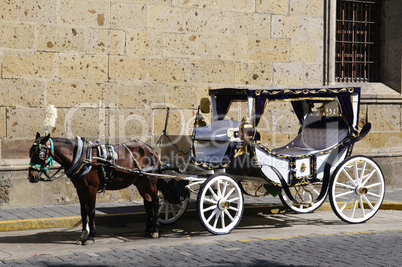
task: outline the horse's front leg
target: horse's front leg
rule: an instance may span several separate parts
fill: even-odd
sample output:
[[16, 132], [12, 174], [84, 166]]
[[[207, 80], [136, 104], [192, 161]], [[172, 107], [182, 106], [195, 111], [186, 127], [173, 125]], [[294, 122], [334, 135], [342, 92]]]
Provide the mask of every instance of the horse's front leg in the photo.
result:
[[88, 224], [87, 220], [88, 214], [88, 206], [83, 197], [79, 196], [80, 202], [80, 206], [82, 225], [82, 232], [80, 237], [77, 241], [76, 244], [82, 245], [86, 242], [88, 235], [88, 229], [87, 231]]
[[89, 235], [88, 233], [87, 241], [92, 241], [93, 244], [96, 241], [94, 240], [96, 233], [95, 218], [95, 214], [96, 196], [97, 190], [94, 188], [90, 187], [89, 190], [89, 198], [90, 196], [89, 203], [88, 211], [89, 223]]

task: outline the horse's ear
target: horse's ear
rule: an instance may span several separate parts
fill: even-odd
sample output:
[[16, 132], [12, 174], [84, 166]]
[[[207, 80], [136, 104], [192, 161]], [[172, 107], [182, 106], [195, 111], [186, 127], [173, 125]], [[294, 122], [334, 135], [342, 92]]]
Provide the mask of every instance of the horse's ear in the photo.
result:
[[36, 138], [34, 139], [38, 139], [40, 137], [40, 133], [38, 131], [36, 134]]
[[43, 139], [42, 142], [45, 143], [49, 140], [50, 136], [50, 134], [46, 135]]

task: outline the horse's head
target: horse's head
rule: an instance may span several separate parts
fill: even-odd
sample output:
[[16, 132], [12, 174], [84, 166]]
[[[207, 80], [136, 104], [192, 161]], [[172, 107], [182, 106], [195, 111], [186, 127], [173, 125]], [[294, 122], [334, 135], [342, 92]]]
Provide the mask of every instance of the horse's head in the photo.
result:
[[48, 177], [47, 173], [53, 164], [54, 151], [53, 142], [50, 138], [50, 134], [46, 135], [48, 136], [41, 137], [39, 133], [37, 133], [35, 141], [30, 149], [29, 153], [30, 159], [29, 167], [28, 178], [31, 183], [37, 183], [41, 178], [41, 174], [43, 173]]

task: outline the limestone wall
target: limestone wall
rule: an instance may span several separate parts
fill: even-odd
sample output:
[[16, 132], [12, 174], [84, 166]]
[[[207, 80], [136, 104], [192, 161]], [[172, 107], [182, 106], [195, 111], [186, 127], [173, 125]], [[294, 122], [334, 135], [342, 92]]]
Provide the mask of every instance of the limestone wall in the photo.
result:
[[[43, 133], [43, 122], [46, 105], [55, 105], [58, 111], [57, 124], [51, 135], [72, 138], [78, 135], [109, 142], [121, 142], [131, 139], [140, 139], [152, 143], [162, 132], [165, 120], [166, 108], [171, 108], [168, 133], [174, 135], [190, 134], [194, 117], [200, 98], [206, 96], [208, 88], [233, 87], [255, 87], [262, 88], [285, 87], [317, 87], [323, 84], [323, 1], [319, 0], [91, 0], [84, 1], [68, 0], [35, 0], [31, 1], [3, 0], [0, 6], [0, 61], [1, 67], [0, 92], [0, 205], [18, 206], [71, 203], [76, 202], [75, 190], [66, 177], [52, 183], [30, 184], [26, 179], [29, 148], [37, 131]], [[100, 197], [100, 201], [137, 199], [134, 188], [118, 192], [109, 192], [106, 197]], [[277, 127], [270, 137], [273, 145], [294, 133], [285, 126]], [[278, 114], [286, 123], [286, 117], [278, 110]], [[401, 116], [399, 105], [397, 119]], [[399, 121], [395, 129], [401, 126]]]

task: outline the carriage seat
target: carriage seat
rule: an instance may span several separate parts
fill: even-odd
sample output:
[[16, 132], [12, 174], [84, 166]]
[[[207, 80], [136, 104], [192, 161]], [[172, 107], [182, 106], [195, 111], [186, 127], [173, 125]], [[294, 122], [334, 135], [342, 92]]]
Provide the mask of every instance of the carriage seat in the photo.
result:
[[195, 140], [204, 141], [222, 141], [227, 142], [230, 140], [230, 136], [228, 134], [228, 129], [235, 128], [238, 130], [241, 123], [242, 122], [231, 120], [218, 120], [208, 125], [203, 127], [199, 127], [195, 128]]
[[220, 120], [212, 123], [208, 125], [203, 127], [199, 127], [195, 128], [195, 134], [194, 138], [195, 142], [195, 155], [197, 159], [204, 162], [215, 163], [221, 163], [225, 156], [229, 146], [229, 142], [232, 137], [228, 134], [228, 129], [233, 129], [238, 131], [241, 122], [232, 120]]
[[294, 156], [298, 156], [317, 153], [332, 148], [338, 144], [348, 136], [348, 127], [342, 117], [323, 118], [315, 116], [308, 116], [306, 119], [299, 134], [295, 139], [285, 146], [280, 148], [274, 149], [273, 151], [281, 155]]

